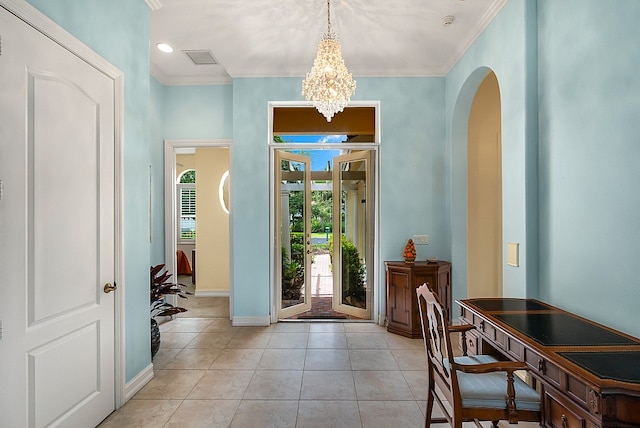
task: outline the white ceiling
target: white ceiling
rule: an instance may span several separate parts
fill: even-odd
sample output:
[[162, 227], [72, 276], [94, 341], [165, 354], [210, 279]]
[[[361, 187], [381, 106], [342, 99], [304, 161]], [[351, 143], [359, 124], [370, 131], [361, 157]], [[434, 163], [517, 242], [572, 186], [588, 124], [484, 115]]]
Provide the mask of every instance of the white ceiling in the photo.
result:
[[[312, 67], [318, 44], [327, 27], [327, 0], [145, 0], [151, 9], [150, 57], [152, 74], [163, 84], [210, 84], [231, 82], [234, 77], [303, 77]], [[444, 76], [504, 5], [507, 0], [331, 0], [331, 24], [341, 43], [345, 64], [354, 77], [415, 76]], [[195, 65], [183, 50], [210, 50], [218, 65]], [[171, 44], [175, 52], [166, 55], [155, 48], [161, 42]], [[442, 18], [452, 15], [456, 18], [452, 25], [443, 26]]]

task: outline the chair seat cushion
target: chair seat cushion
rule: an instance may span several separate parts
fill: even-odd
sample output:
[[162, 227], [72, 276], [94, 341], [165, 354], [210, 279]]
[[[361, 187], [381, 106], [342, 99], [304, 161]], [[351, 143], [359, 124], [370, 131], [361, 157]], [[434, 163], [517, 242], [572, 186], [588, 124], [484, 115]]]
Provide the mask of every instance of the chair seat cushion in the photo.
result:
[[[458, 372], [457, 373], [458, 381], [463, 407], [482, 408], [491, 408], [502, 409], [506, 408], [507, 390], [507, 377], [505, 372], [496, 372], [477, 374]], [[514, 376], [516, 407], [519, 410], [540, 411], [540, 394], [535, 390], [529, 386], [517, 376]], [[473, 357], [456, 357], [455, 362], [461, 364], [475, 364], [493, 362], [497, 361], [492, 357], [488, 356], [475, 356]]]
[[[488, 363], [497, 362], [498, 360], [492, 356], [488, 355], [473, 355], [469, 356], [462, 356], [454, 357], [454, 361], [458, 364], [464, 365], [483, 364]], [[445, 369], [449, 373], [450, 371], [450, 366], [448, 358], [443, 358], [443, 365]]]
[[498, 360], [492, 356], [488, 355], [471, 355], [469, 356], [464, 356], [454, 357], [454, 361], [458, 364], [466, 365], [475, 364], [483, 364], [488, 363], [497, 362]]

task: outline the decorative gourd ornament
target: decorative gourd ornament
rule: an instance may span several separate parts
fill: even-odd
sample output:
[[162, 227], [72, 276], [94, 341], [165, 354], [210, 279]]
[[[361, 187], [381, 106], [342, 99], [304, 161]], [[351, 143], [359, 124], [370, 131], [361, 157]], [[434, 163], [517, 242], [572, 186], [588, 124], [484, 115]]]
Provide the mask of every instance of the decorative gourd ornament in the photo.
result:
[[414, 243], [412, 239], [409, 239], [407, 243], [404, 248], [403, 254], [403, 258], [406, 264], [407, 263], [414, 263], [416, 258], [416, 251]]

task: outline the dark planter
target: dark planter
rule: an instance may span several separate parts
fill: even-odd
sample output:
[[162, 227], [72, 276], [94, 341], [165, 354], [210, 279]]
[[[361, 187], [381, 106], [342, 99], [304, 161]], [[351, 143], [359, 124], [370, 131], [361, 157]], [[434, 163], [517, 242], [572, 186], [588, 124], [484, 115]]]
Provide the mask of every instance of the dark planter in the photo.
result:
[[153, 318], [151, 318], [151, 355], [153, 359], [159, 349], [161, 341], [160, 332], [159, 327], [157, 321]]

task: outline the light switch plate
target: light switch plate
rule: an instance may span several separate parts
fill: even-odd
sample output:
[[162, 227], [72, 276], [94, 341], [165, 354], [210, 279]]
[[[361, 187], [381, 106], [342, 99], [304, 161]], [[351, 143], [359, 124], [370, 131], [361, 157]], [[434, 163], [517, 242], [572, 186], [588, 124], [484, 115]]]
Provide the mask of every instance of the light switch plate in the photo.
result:
[[515, 267], [519, 266], [519, 243], [508, 242], [507, 245], [507, 264], [511, 266], [515, 266]]
[[413, 238], [414, 244], [419, 245], [425, 245], [429, 244], [429, 235], [413, 235]]

